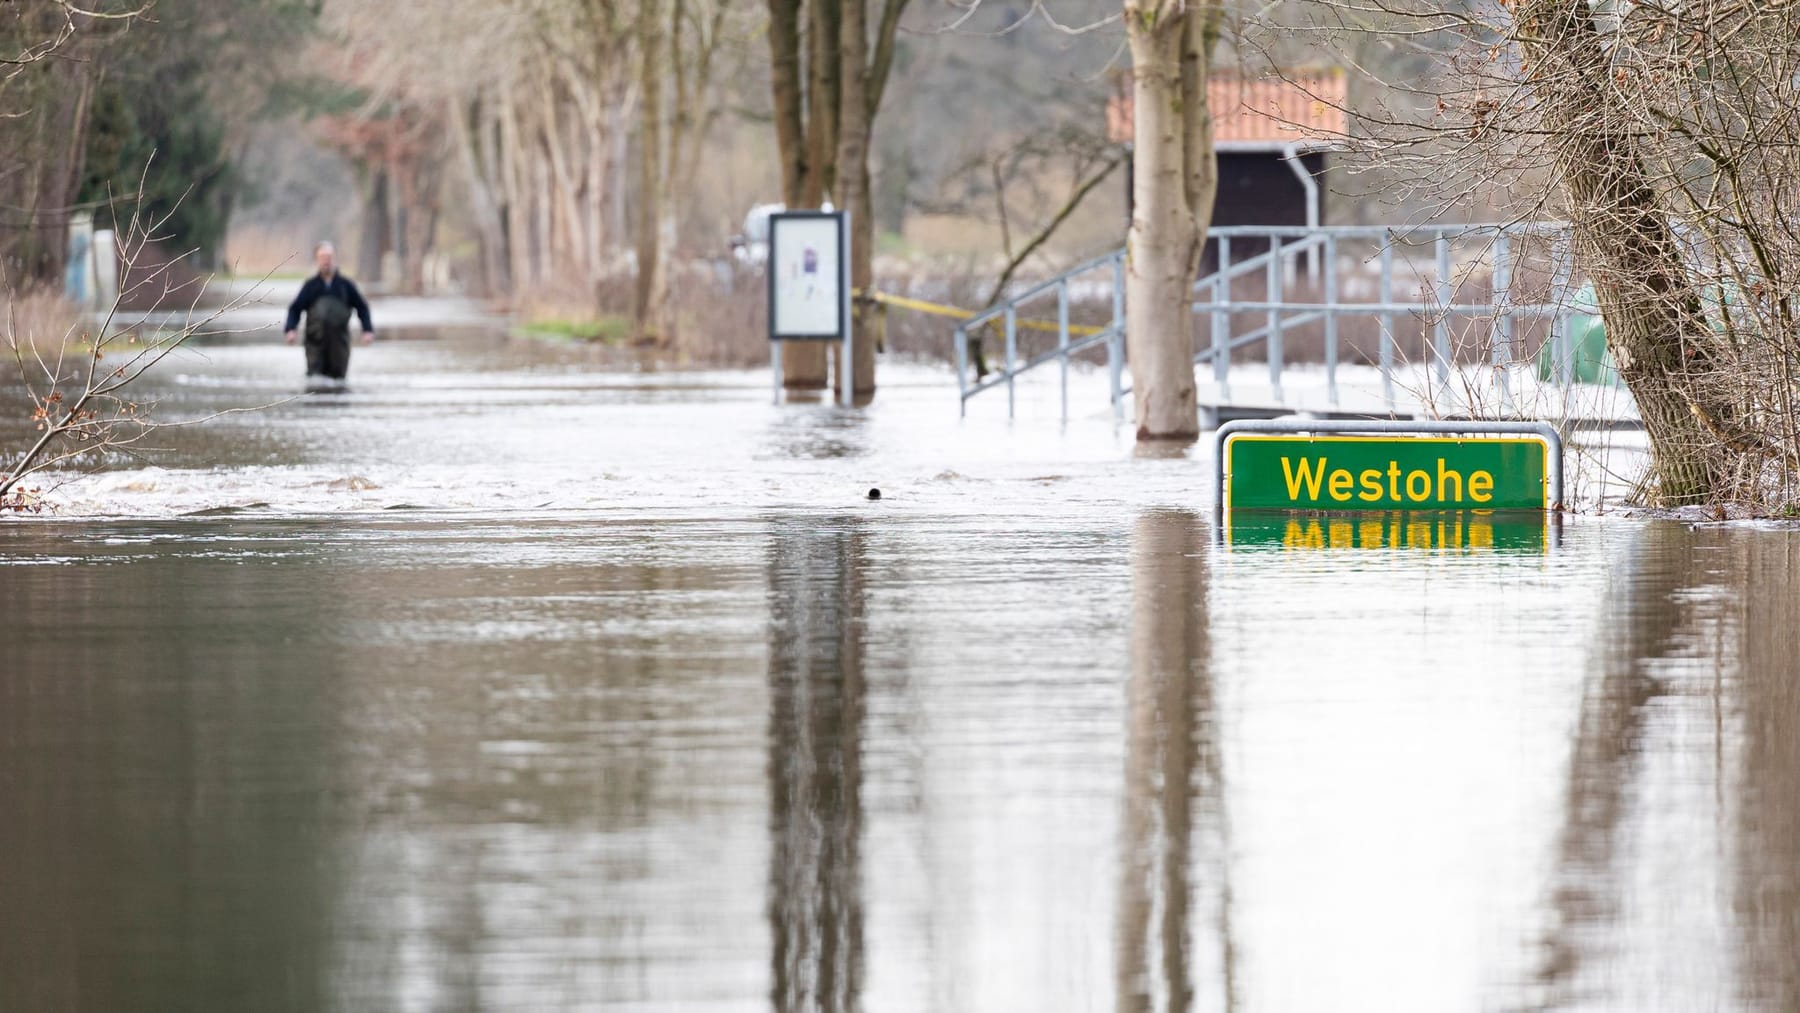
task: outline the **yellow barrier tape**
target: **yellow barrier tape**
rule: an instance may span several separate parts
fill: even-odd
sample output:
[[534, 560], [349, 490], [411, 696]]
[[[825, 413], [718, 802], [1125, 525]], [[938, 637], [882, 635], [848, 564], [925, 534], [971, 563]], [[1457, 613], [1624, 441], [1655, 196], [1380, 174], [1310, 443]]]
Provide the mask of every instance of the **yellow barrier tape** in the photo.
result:
[[[957, 307], [876, 291], [868, 294], [867, 298], [873, 302], [955, 319], [967, 320], [975, 316], [975, 312]], [[1016, 324], [1023, 329], [1056, 332], [1060, 329], [1056, 321], [1021, 318]], [[1086, 336], [1100, 333], [1105, 329], [1099, 326], [1070, 324], [1067, 331], [1074, 336]], [[858, 297], [864, 296], [859, 289], [853, 293]]]

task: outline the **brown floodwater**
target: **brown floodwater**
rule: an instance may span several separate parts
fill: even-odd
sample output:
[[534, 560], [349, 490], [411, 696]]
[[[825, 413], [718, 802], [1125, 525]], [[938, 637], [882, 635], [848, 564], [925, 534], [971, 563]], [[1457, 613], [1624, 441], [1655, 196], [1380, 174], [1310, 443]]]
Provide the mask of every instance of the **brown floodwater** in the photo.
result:
[[[170, 435], [159, 455], [45, 483], [54, 514], [0, 520], [0, 1009], [21, 1010], [1792, 1010], [1800, 1002], [1800, 531], [1576, 516], [1556, 528], [1398, 516], [1365, 531], [1309, 519], [1213, 524], [1207, 451], [1141, 457], [1105, 414], [1057, 424], [1053, 388], [1034, 389], [1019, 424], [980, 410], [961, 423], [947, 375], [903, 367], [869, 408], [769, 404], [764, 374], [622, 372], [586, 353], [469, 330], [358, 350], [351, 388]], [[163, 411], [177, 416], [294, 394], [297, 351], [251, 343], [210, 346], [158, 379]]]

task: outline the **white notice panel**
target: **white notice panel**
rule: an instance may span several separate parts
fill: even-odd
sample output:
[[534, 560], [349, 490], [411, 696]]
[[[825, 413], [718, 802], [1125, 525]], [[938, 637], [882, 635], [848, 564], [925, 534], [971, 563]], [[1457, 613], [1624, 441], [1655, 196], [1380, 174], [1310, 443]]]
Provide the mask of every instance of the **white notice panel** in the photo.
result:
[[843, 290], [845, 230], [843, 215], [836, 212], [788, 212], [770, 216], [769, 269], [770, 330], [772, 339], [840, 339], [847, 325]]

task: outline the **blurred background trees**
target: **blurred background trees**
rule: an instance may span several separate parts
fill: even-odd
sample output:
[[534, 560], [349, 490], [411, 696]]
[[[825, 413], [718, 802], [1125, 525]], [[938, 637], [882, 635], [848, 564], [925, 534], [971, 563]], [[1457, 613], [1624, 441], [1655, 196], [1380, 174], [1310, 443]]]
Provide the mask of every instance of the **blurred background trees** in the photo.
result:
[[[167, 230], [194, 270], [303, 271], [312, 242], [333, 238], [359, 279], [395, 292], [456, 290], [511, 302], [633, 314], [637, 333], [656, 339], [673, 326], [663, 295], [689, 271], [730, 277], [729, 241], [753, 205], [773, 201], [810, 206], [847, 198], [861, 211], [863, 249], [997, 275], [1004, 262], [1002, 220], [1012, 236], [1029, 235], [1056, 213], [1104, 138], [1104, 104], [1121, 57], [1117, 31], [1060, 32], [1025, 8], [869, 1], [857, 11], [867, 42], [848, 81], [843, 72], [845, 0], [506, 0], [480, 5], [452, 0], [139, 0], [102, 0], [79, 9], [55, 0], [21, 0], [0, 10], [0, 48], [13, 59], [0, 86], [0, 140], [13, 155], [0, 179], [0, 256], [12, 280], [54, 281], [61, 269], [70, 218], [87, 211], [105, 228], [112, 207], [143, 192], [147, 211], [173, 214]], [[1123, 182], [1096, 195], [1036, 256], [1042, 269], [1116, 243], [1123, 221]], [[797, 175], [777, 140], [788, 119], [773, 39], [797, 49], [812, 175]], [[840, 155], [840, 86], [859, 88], [869, 118], [848, 138], [856, 172], [832, 172]], [[1061, 141], [998, 177], [986, 170], [997, 158], [1048, 137], [1073, 138], [1068, 166], [1055, 157]], [[1058, 20], [1083, 25], [1117, 12], [1115, 0], [1069, 0]], [[796, 23], [771, 37], [771, 16], [789, 8]], [[57, 59], [23, 59], [54, 39]]]

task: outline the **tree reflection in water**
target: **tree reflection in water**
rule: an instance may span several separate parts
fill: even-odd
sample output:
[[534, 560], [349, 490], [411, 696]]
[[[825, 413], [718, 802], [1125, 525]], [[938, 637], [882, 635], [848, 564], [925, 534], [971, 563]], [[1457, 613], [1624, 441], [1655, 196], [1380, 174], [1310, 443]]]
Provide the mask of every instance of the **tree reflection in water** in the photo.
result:
[[[1208, 625], [1206, 559], [1208, 530], [1198, 517], [1179, 512], [1150, 512], [1137, 519], [1133, 540], [1131, 667], [1127, 689], [1127, 740], [1117, 927], [1116, 997], [1119, 1010], [1188, 1010], [1195, 1004], [1197, 987], [1218, 992], [1224, 1008], [1235, 1008], [1226, 819]], [[1190, 867], [1204, 870], [1199, 884], [1190, 882]]]
[[860, 757], [865, 720], [863, 537], [857, 521], [825, 522], [803, 520], [779, 522], [771, 536], [769, 652], [769, 759], [771, 860], [768, 907], [772, 938], [772, 1007], [778, 1011], [851, 1010], [859, 1006], [863, 968], [863, 911], [861, 893], [862, 774]]

